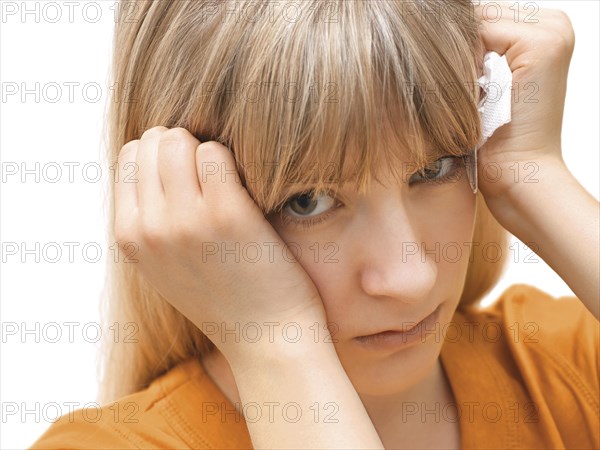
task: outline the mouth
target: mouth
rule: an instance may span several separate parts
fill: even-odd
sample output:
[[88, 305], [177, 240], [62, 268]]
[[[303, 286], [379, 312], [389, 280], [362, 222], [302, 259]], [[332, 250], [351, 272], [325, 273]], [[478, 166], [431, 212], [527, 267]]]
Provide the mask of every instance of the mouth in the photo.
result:
[[390, 329], [367, 335], [355, 337], [355, 339], [362, 344], [375, 344], [398, 343], [406, 344], [418, 340], [425, 330], [429, 331], [431, 333], [430, 327], [434, 325], [438, 318], [441, 307], [441, 303], [434, 311], [417, 323], [411, 322], [407, 322], [407, 326], [400, 328], [402, 329]]

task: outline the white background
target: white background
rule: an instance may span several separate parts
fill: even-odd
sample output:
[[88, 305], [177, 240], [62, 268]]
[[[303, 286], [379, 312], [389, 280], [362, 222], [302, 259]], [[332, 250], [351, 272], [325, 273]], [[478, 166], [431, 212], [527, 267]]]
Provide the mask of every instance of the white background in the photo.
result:
[[[74, 402], [76, 409], [96, 400], [95, 333], [98, 316], [98, 301], [103, 284], [105, 258], [111, 255], [105, 245], [103, 190], [109, 173], [100, 155], [104, 152], [101, 136], [105, 103], [108, 97], [108, 74], [114, 23], [112, 1], [99, 1], [101, 16], [96, 23], [91, 23], [97, 12], [87, 1], [75, 2], [73, 21], [69, 22], [68, 7], [60, 1], [63, 17], [56, 23], [50, 23], [56, 12], [51, 10], [41, 13], [48, 2], [14, 2], [2, 1], [0, 78], [4, 95], [17, 83], [20, 92], [2, 99], [0, 145], [4, 179], [1, 184], [1, 239], [3, 243], [25, 243], [29, 248], [54, 242], [60, 244], [64, 254], [58, 263], [36, 262], [31, 254], [23, 265], [19, 255], [3, 254], [1, 290], [2, 349], [1, 354], [1, 397], [2, 411], [0, 448], [22, 448], [31, 445], [57, 415], [68, 413], [68, 402]], [[597, 1], [537, 1], [540, 7], [560, 8], [570, 16], [576, 33], [576, 44], [570, 70], [563, 129], [563, 153], [567, 165], [588, 191], [599, 198], [599, 91], [599, 5]], [[573, 294], [563, 281], [543, 262], [524, 263], [525, 246], [516, 243], [521, 252], [517, 263], [512, 263], [502, 280], [485, 300], [492, 301], [508, 286], [517, 283], [528, 283], [556, 296]], [[31, 174], [23, 184], [19, 175], [8, 176], [6, 172], [14, 162], [33, 168], [36, 162], [46, 169], [45, 178], [55, 177], [52, 162], [63, 168], [62, 177], [55, 183], [46, 182], [43, 176], [37, 184]], [[32, 93], [21, 99], [21, 87], [32, 89], [37, 81], [47, 89], [37, 101]], [[99, 246], [103, 253], [98, 263], [86, 262], [82, 256], [82, 247], [89, 242], [87, 259], [95, 258], [94, 248]], [[36, 3], [40, 9], [39, 19], [32, 13], [23, 22], [19, 12], [25, 7], [34, 11]], [[64, 242], [78, 242], [74, 254], [75, 262], [70, 263]], [[58, 83], [63, 96], [55, 104], [48, 100], [58, 95], [50, 83]], [[74, 169], [74, 182], [70, 183], [66, 163], [80, 163]], [[94, 168], [102, 167], [102, 178], [96, 183], [84, 181], [96, 177]], [[59, 323], [62, 336], [56, 343], [51, 343], [57, 332], [51, 322]], [[4, 14], [9, 3], [18, 8], [16, 16]], [[67, 83], [77, 83], [72, 103]], [[71, 343], [66, 322], [73, 322], [74, 335]], [[570, 218], [556, 217], [556, 227]], [[21, 335], [25, 328], [34, 331]], [[81, 170], [88, 163], [87, 173]]]

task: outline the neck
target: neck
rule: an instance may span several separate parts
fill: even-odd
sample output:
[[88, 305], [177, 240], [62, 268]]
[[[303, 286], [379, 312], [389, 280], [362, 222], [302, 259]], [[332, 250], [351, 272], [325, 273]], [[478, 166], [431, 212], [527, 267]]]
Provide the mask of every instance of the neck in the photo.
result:
[[440, 418], [440, 413], [448, 403], [454, 403], [454, 397], [439, 358], [438, 358], [427, 376], [415, 385], [394, 394], [378, 396], [358, 394], [362, 401], [370, 417], [380, 436], [404, 434], [400, 431], [406, 429], [410, 435], [415, 437], [424, 436], [439, 427], [443, 428], [445, 424]]

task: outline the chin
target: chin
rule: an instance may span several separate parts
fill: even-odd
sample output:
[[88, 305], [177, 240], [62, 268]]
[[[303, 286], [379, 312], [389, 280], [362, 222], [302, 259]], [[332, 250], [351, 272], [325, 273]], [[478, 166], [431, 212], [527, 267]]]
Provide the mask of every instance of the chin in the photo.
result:
[[432, 336], [423, 343], [419, 343], [390, 354], [382, 355], [374, 355], [370, 357], [359, 357], [355, 355], [348, 361], [341, 360], [346, 372], [356, 391], [361, 395], [383, 396], [390, 395], [404, 391], [418, 384], [426, 378], [434, 368], [440, 353], [443, 341]]

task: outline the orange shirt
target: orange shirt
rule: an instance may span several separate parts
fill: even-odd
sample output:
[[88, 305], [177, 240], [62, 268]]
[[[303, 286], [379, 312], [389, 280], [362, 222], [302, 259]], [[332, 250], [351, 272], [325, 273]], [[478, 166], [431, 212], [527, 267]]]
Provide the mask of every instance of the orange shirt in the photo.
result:
[[[426, 409], [419, 405], [406, 405], [406, 414], [422, 414], [422, 420], [442, 420], [459, 421], [462, 448], [494, 449], [531, 448], [600, 448], [599, 387], [600, 362], [599, 357], [600, 324], [576, 297], [553, 298], [534, 287], [520, 284], [509, 287], [494, 304], [482, 310], [456, 313], [446, 330], [440, 358], [457, 402]], [[33, 445], [31, 449], [54, 448], [70, 449], [81, 448], [123, 449], [128, 448], [252, 448], [246, 422], [207, 374], [197, 359], [190, 358], [153, 382], [148, 388], [88, 412], [80, 409], [59, 418]]]

